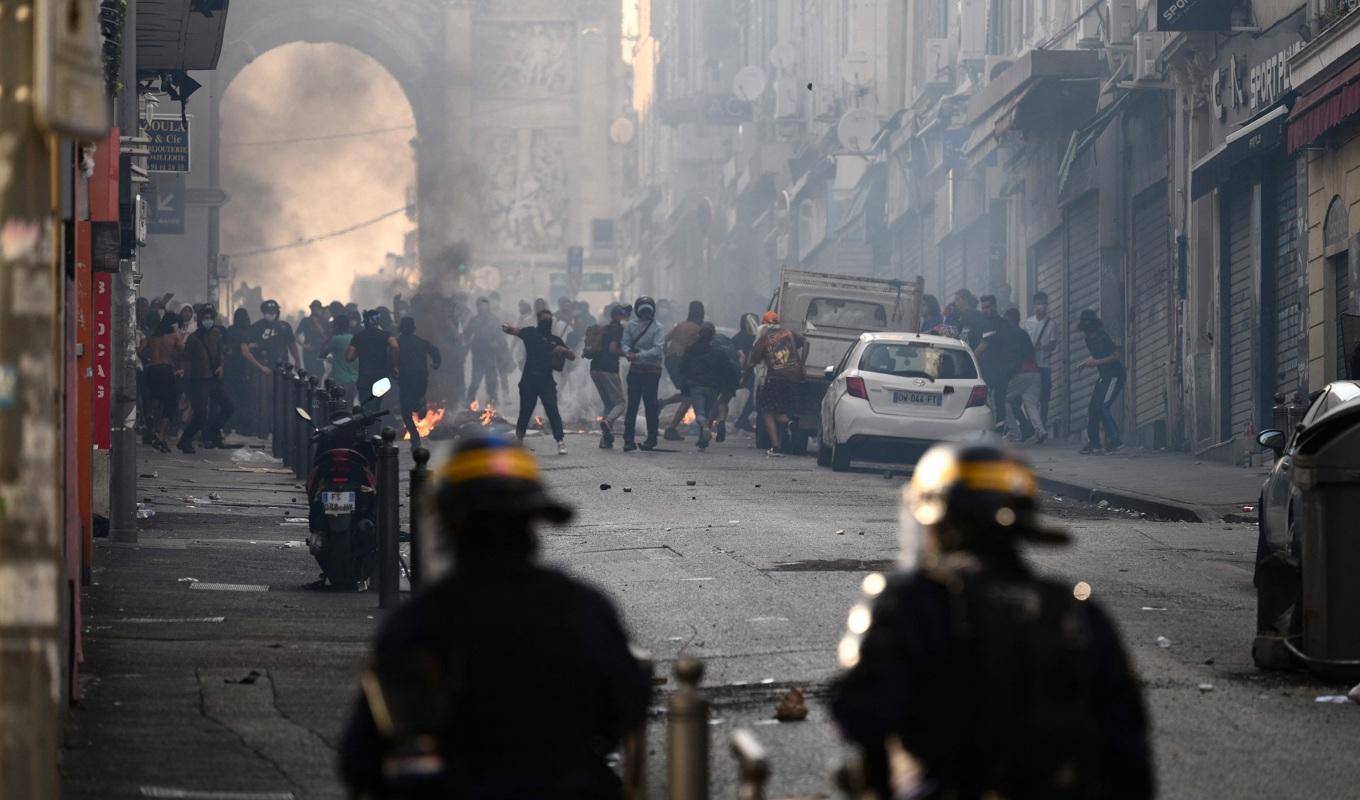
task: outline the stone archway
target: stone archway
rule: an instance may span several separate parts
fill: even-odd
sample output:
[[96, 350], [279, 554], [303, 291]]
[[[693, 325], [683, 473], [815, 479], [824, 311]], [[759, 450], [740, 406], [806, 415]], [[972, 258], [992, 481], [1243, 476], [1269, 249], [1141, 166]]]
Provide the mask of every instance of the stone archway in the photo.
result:
[[[424, 268], [456, 242], [470, 242], [477, 263], [529, 274], [563, 266], [568, 245], [587, 245], [587, 264], [612, 255], [589, 252], [592, 220], [616, 216], [621, 182], [619, 159], [609, 146], [608, 124], [623, 106], [623, 64], [617, 56], [620, 7], [615, 0], [235, 0], [218, 70], [219, 96], [247, 64], [270, 49], [293, 42], [337, 43], [367, 54], [390, 72], [405, 92], [416, 121], [416, 211], [421, 259]], [[546, 274], [533, 278], [546, 288]]]

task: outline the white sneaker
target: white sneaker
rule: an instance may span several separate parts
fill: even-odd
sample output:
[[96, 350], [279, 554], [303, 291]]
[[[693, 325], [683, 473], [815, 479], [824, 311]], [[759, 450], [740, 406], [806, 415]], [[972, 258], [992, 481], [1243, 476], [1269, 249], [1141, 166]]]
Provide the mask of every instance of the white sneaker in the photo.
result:
[[564, 441], [557, 441], [557, 449], [558, 455], [566, 455], [567, 451], [566, 446]]

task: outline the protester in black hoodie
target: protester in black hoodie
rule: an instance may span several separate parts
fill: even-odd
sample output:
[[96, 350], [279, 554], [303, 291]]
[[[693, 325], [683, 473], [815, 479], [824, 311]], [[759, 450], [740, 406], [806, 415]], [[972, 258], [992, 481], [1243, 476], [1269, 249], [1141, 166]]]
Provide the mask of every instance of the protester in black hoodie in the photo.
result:
[[709, 421], [719, 394], [735, 381], [732, 364], [728, 356], [713, 344], [716, 329], [712, 323], [704, 323], [694, 344], [689, 347], [682, 360], [679, 372], [684, 391], [693, 407], [700, 428], [699, 449], [706, 449], [709, 443]]

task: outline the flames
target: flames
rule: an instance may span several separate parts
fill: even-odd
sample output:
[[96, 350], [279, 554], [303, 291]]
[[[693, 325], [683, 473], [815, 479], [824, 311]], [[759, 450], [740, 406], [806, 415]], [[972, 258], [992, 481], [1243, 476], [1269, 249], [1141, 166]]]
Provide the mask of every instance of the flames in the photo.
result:
[[696, 421], [697, 417], [695, 410], [691, 407], [686, 413], [682, 419], [682, 425], [688, 426], [692, 424]]
[[479, 421], [482, 426], [487, 427], [491, 426], [498, 415], [497, 409], [493, 403], [488, 402], [484, 408], [477, 400], [473, 400], [468, 407], [471, 412], [479, 415]]
[[[419, 435], [423, 438], [428, 437], [443, 419], [447, 410], [441, 406], [427, 410], [423, 416], [415, 418], [415, 425]], [[405, 439], [409, 440], [411, 435], [407, 432]]]

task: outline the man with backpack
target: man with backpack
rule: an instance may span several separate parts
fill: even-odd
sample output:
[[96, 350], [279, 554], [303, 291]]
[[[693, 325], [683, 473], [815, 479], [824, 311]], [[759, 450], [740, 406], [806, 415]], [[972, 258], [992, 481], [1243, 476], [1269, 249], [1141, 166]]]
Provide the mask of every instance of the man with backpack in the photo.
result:
[[741, 374], [741, 383], [761, 362], [767, 365], [766, 376], [757, 393], [757, 411], [761, 416], [770, 441], [769, 456], [782, 456], [782, 431], [789, 421], [788, 413], [796, 401], [798, 386], [805, 377], [804, 371], [809, 345], [806, 339], [781, 325], [776, 311], [766, 311], [762, 320], [765, 328], [753, 347], [751, 356]]
[[[1112, 621], [1090, 597], [1089, 585], [1062, 583], [1035, 575], [1022, 557], [1019, 543], [1063, 544], [1069, 536], [1041, 527], [1036, 503], [1037, 481], [1027, 463], [989, 444], [943, 444], [922, 456], [902, 497], [901, 571], [889, 577], [871, 575], [862, 583], [867, 600], [853, 608], [837, 655], [845, 671], [834, 687], [830, 710], [842, 734], [864, 752], [863, 788], [878, 797], [1037, 798], [1143, 800], [1156, 794], [1142, 693]], [[888, 765], [915, 762], [911, 775]]]
[[605, 325], [593, 324], [585, 330], [582, 357], [590, 361], [590, 376], [600, 396], [603, 406], [599, 424], [602, 434], [599, 448], [612, 449], [614, 442], [613, 426], [623, 412], [625, 405], [622, 382], [620, 376], [620, 360], [622, 353], [623, 324], [631, 317], [631, 310], [627, 305], [617, 304], [611, 307], [609, 314], [610, 322]]
[[663, 366], [664, 344], [661, 327], [656, 318], [657, 304], [651, 297], [641, 296], [634, 303], [634, 317], [624, 329], [622, 350], [630, 366], [627, 378], [627, 403], [624, 415], [623, 435], [625, 453], [638, 449], [635, 439], [636, 419], [640, 404], [645, 409], [647, 437], [641, 447], [645, 452], [656, 448], [659, 424], [659, 401], [658, 392]]
[[714, 345], [716, 330], [712, 323], [706, 322], [701, 325], [698, 339], [688, 348], [678, 371], [682, 390], [687, 396], [695, 414], [700, 431], [697, 447], [702, 451], [708, 447], [711, 423], [721, 393], [734, 382], [733, 366], [727, 355]]

